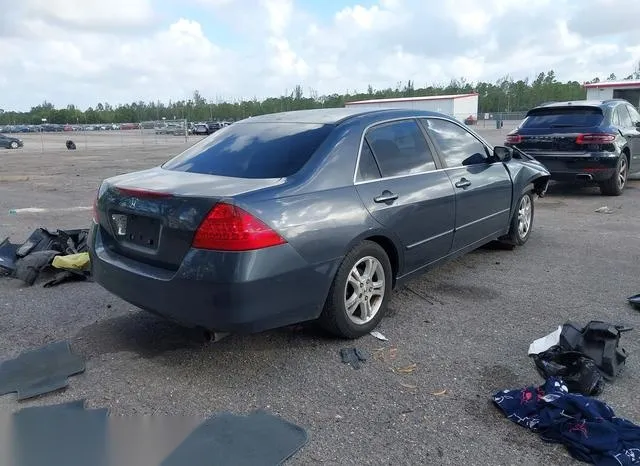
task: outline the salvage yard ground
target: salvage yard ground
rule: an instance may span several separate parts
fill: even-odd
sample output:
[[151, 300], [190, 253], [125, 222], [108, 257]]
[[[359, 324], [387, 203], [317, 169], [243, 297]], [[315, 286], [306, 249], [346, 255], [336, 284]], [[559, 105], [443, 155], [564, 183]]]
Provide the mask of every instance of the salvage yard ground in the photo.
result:
[[[92, 283], [70, 283], [47, 289], [37, 284], [27, 289], [18, 280], [0, 279], [0, 361], [17, 355], [22, 351], [65, 338], [87, 361], [87, 372], [70, 379], [69, 389], [18, 405], [13, 394], [0, 397], [0, 409], [14, 411], [24, 406], [52, 404], [84, 398], [90, 407], [108, 407], [113, 414], [178, 414], [206, 416], [218, 411], [247, 412], [260, 407], [308, 429], [310, 443], [287, 464], [574, 464], [562, 446], [544, 444], [537, 436], [505, 419], [489, 400], [496, 390], [542, 383], [526, 353], [531, 341], [552, 331], [569, 319], [585, 325], [589, 320], [620, 322], [636, 328], [622, 337], [622, 345], [630, 352], [625, 373], [600, 396], [620, 415], [640, 423], [637, 389], [640, 384], [640, 313], [627, 305], [625, 297], [640, 292], [640, 181], [631, 180], [621, 198], [602, 197], [596, 188], [571, 188], [554, 185], [546, 198], [537, 200], [533, 234], [526, 245], [513, 251], [481, 249], [430, 273], [394, 294], [389, 313], [378, 328], [390, 341], [382, 342], [368, 336], [354, 343], [373, 356], [358, 371], [340, 362], [339, 350], [351, 344], [327, 338], [311, 328], [287, 328], [250, 336], [231, 336], [214, 344], [206, 344], [200, 332], [184, 329], [137, 310]], [[83, 228], [90, 222], [90, 206], [100, 181], [106, 177], [155, 165], [177, 152], [183, 143], [174, 142], [127, 146], [115, 132], [100, 149], [75, 152], [50, 148], [42, 155], [37, 138], [23, 150], [0, 152], [0, 235], [21, 243], [36, 227]], [[490, 142], [501, 143], [506, 131], [483, 130]], [[613, 209], [612, 215], [594, 212], [605, 204]], [[9, 211], [31, 207], [43, 208], [41, 212]]]

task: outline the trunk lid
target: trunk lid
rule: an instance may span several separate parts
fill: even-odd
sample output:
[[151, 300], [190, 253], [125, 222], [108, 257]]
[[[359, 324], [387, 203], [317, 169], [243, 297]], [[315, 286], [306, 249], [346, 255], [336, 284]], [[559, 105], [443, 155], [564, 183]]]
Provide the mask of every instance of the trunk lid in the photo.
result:
[[245, 179], [166, 170], [158, 168], [118, 176], [105, 181], [100, 191], [97, 203], [98, 218], [105, 247], [116, 253], [155, 266], [173, 270], [177, 270], [191, 246], [194, 235], [203, 219], [220, 199], [228, 200], [241, 195], [274, 186], [283, 181], [279, 179]]
[[548, 129], [520, 129], [518, 133], [522, 139], [517, 143], [517, 147], [534, 155], [537, 152], [570, 153], [574, 153], [582, 154], [586, 152], [586, 146], [583, 144], [578, 144], [577, 139], [580, 134], [598, 132], [598, 128], [552, 128]]

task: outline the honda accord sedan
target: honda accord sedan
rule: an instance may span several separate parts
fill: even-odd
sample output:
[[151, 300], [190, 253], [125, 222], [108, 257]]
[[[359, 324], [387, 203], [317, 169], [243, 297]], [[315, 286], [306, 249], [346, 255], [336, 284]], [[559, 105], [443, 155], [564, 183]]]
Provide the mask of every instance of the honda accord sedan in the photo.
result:
[[434, 267], [497, 239], [522, 246], [531, 235], [534, 216], [534, 197], [545, 195], [550, 174], [541, 164], [517, 149], [493, 147], [459, 121], [438, 113], [411, 110], [338, 108], [287, 112], [254, 117], [220, 129], [162, 165], [104, 180], [98, 191], [90, 237], [90, 251], [93, 276], [106, 289], [134, 305], [184, 325], [199, 327], [218, 332], [250, 333], [313, 320], [338, 337], [357, 338], [373, 330], [382, 318], [394, 288]]

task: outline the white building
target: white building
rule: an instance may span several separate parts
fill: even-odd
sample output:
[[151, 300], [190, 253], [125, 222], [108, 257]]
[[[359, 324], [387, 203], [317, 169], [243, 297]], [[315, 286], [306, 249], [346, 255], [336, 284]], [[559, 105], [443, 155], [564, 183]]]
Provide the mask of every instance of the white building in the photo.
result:
[[459, 120], [463, 121], [470, 116], [477, 120], [478, 112], [478, 93], [471, 93], [469, 94], [446, 95], [419, 97], [380, 99], [347, 102], [344, 106], [351, 107], [392, 108], [425, 110], [439, 112], [454, 117]]
[[607, 81], [596, 83], [586, 83], [584, 86], [587, 92], [587, 100], [605, 100], [617, 98], [629, 101], [634, 107], [639, 108], [640, 106], [640, 80], [626, 80], [622, 81]]

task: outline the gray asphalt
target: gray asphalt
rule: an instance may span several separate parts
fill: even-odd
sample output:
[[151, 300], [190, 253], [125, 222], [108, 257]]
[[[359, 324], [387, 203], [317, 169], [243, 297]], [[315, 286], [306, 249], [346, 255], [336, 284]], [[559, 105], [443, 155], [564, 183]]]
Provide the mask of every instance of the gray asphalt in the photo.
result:
[[[637, 328], [621, 340], [630, 354], [624, 375], [608, 387], [602, 397], [621, 416], [640, 422], [637, 388], [640, 381], [639, 341], [640, 313], [627, 305], [625, 297], [640, 292], [640, 236], [640, 181], [631, 181], [622, 197], [602, 198], [596, 189], [553, 185], [547, 197], [536, 201], [534, 230], [528, 244], [512, 251], [484, 248], [443, 266], [394, 294], [388, 315], [378, 328], [390, 341], [385, 343], [368, 336], [354, 343], [372, 356], [359, 371], [342, 364], [338, 352], [349, 343], [326, 338], [311, 327], [299, 326], [248, 336], [231, 336], [216, 343], [207, 343], [199, 332], [184, 329], [141, 312], [92, 283], [71, 283], [45, 290], [40, 283], [28, 289], [16, 280], [0, 279], [0, 359], [17, 356], [19, 352], [61, 339], [68, 339], [75, 350], [87, 358], [87, 372], [71, 378], [69, 389], [19, 404], [13, 394], [0, 397], [0, 410], [14, 411], [20, 408], [86, 398], [89, 407], [107, 407], [115, 414], [160, 414], [206, 416], [218, 411], [247, 412], [260, 407], [309, 429], [310, 441], [288, 464], [573, 464], [562, 446], [543, 443], [533, 434], [505, 419], [489, 401], [494, 391], [542, 383], [527, 355], [528, 344], [570, 319], [583, 324], [592, 319], [626, 323]], [[89, 225], [90, 211], [65, 211], [60, 209], [90, 206], [100, 179], [159, 163], [178, 150], [180, 145], [155, 143], [129, 149], [116, 141], [113, 146], [93, 150], [40, 152], [40, 146], [0, 154], [0, 235], [21, 243], [35, 227], [76, 228]], [[9, 210], [31, 207], [54, 209], [46, 212], [9, 214]], [[484, 134], [496, 144], [505, 132], [484, 130]], [[612, 215], [594, 212], [605, 204], [613, 209]], [[413, 364], [416, 370], [407, 374], [396, 370]]]

